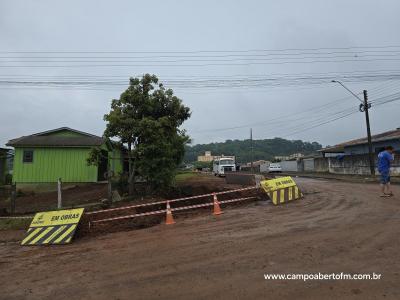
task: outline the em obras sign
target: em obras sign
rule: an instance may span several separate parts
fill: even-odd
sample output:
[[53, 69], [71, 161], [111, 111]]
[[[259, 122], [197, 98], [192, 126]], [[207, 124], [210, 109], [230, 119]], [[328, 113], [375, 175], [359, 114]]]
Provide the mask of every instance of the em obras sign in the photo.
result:
[[297, 185], [293, 179], [289, 176], [283, 177], [270, 180], [265, 180], [260, 182], [260, 184], [263, 189], [268, 195], [272, 201], [274, 205], [276, 205], [301, 198], [303, 196]]
[[80, 208], [78, 209], [63, 210], [44, 212], [40, 212], [36, 214], [30, 225], [25, 238], [21, 243], [21, 245], [36, 245], [59, 244], [65, 244], [70, 243], [72, 239], [82, 215], [83, 215], [84, 209]]

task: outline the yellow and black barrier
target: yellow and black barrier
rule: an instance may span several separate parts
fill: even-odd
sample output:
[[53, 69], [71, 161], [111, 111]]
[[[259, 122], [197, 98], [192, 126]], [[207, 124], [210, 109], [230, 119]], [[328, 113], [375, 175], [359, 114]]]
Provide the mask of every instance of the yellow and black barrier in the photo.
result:
[[31, 223], [25, 237], [21, 243], [21, 245], [37, 245], [60, 244], [65, 244], [70, 243], [74, 235], [84, 210], [82, 207], [78, 209], [62, 210], [37, 213]]
[[263, 189], [271, 199], [274, 205], [276, 205], [298, 199], [304, 197], [297, 185], [295, 181], [289, 176], [283, 177], [270, 180], [265, 180], [260, 182], [260, 184]]

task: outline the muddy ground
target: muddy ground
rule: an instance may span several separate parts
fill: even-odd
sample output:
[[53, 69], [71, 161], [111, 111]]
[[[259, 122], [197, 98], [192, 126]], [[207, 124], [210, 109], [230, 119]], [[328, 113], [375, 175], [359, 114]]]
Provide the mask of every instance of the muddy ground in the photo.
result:
[[[208, 212], [188, 218], [176, 218], [176, 225], [160, 225], [138, 230], [83, 237], [66, 246], [22, 247], [16, 242], [0, 243], [0, 299], [400, 299], [400, 245], [399, 241], [400, 225], [400, 186], [394, 186], [395, 198], [379, 198], [377, 185], [310, 179], [297, 179], [300, 187], [305, 193], [305, 198], [287, 205], [276, 207], [267, 202], [251, 202], [244, 206], [224, 209], [224, 215], [214, 216]], [[382, 279], [373, 281], [268, 281], [264, 279], [264, 273], [313, 273], [317, 272], [328, 273], [382, 273]]]

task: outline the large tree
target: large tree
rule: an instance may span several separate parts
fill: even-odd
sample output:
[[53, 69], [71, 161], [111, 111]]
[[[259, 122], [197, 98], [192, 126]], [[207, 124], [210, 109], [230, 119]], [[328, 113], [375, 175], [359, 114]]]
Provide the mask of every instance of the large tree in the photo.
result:
[[185, 146], [189, 141], [188, 137], [180, 127], [191, 115], [189, 108], [183, 105], [181, 100], [175, 96], [172, 90], [164, 87], [155, 75], [146, 74], [141, 78], [130, 78], [129, 88], [121, 94], [119, 99], [112, 100], [110, 112], [103, 117], [107, 123], [104, 135], [110, 138], [117, 138], [128, 147], [129, 173], [129, 193], [133, 194], [135, 176], [139, 176], [147, 181], [154, 190], [170, 185], [174, 177], [176, 169], [182, 161], [184, 156]]

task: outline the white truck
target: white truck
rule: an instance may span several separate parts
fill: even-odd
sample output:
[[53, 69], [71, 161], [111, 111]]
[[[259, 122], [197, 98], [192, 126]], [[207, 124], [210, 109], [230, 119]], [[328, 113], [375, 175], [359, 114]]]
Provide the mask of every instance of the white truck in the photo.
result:
[[222, 158], [214, 159], [213, 164], [213, 174], [216, 176], [224, 176], [225, 174], [225, 172], [234, 172], [236, 171], [236, 167], [234, 158], [228, 157], [220, 157]]

